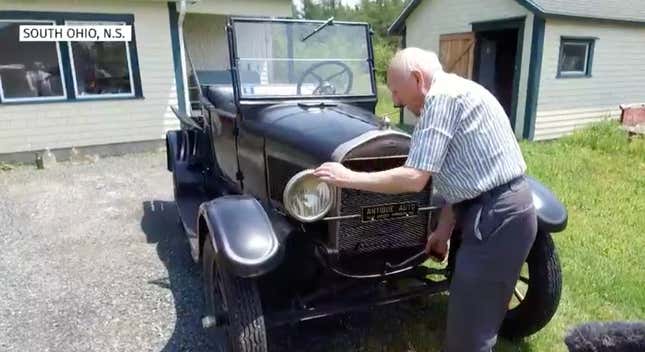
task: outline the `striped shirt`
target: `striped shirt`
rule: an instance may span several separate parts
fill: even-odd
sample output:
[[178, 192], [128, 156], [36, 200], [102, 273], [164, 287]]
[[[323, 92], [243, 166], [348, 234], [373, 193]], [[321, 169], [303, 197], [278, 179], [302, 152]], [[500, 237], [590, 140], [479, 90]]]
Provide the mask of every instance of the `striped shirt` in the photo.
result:
[[434, 76], [430, 89], [425, 98], [425, 102], [418, 122], [413, 132], [409, 154], [405, 166], [431, 172], [434, 189], [451, 204], [476, 197], [481, 193], [503, 184], [524, 173], [527, 168], [517, 141], [511, 128], [509, 119], [503, 108], [494, 96], [481, 85], [453, 74], [438, 72]]

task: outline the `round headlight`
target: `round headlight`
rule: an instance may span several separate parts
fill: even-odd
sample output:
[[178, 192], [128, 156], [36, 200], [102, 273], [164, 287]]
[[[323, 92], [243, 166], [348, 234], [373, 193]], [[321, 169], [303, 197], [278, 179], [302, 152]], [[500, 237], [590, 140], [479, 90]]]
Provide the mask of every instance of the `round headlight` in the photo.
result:
[[304, 222], [311, 222], [316, 221], [324, 217], [331, 208], [333, 201], [335, 191], [334, 187], [322, 181], [317, 177], [313, 175], [313, 170], [304, 170], [293, 176], [285, 187], [283, 199], [286, 210], [295, 218]]

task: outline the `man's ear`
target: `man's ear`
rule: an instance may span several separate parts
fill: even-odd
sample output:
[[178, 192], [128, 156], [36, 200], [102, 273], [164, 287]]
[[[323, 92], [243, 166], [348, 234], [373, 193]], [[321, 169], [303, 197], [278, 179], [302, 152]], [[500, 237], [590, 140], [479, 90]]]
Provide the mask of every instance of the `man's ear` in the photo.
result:
[[413, 70], [411, 73], [412, 77], [415, 81], [415, 83], [417, 90], [422, 91], [424, 90], [425, 80], [424, 76], [423, 76], [422, 72], [421, 72], [417, 70]]

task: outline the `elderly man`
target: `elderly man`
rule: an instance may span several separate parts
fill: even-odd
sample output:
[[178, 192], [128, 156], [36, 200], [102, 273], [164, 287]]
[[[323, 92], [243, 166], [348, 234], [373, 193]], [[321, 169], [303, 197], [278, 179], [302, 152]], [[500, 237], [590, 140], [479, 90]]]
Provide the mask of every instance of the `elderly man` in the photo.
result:
[[387, 77], [394, 103], [405, 107], [420, 118], [413, 133], [408, 157], [404, 166], [384, 171], [368, 173], [349, 170], [339, 163], [326, 163], [315, 169], [315, 175], [336, 186], [385, 193], [417, 192], [422, 190], [432, 175], [433, 185], [449, 204], [440, 212], [438, 226], [427, 238], [426, 253], [441, 257], [447, 255], [448, 242], [455, 224], [459, 224], [462, 243], [456, 255], [456, 264], [451, 283], [444, 350], [448, 352], [490, 351], [494, 345], [521, 268], [536, 236], [537, 222], [530, 191], [524, 176], [526, 166], [504, 109], [490, 92], [475, 82], [444, 72], [436, 54], [416, 48], [400, 50], [391, 61]]

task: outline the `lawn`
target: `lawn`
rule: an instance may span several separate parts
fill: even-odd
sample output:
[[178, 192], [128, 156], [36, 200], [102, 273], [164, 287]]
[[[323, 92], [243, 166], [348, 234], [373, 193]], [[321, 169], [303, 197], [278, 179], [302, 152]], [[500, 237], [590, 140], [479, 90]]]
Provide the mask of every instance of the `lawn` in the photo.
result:
[[387, 116], [390, 118], [391, 124], [398, 124], [399, 120], [399, 108], [395, 108], [392, 99], [391, 94], [386, 84], [379, 83], [377, 87], [378, 101], [376, 108], [376, 115], [380, 117], [386, 114], [390, 114]]
[[[498, 351], [566, 351], [563, 339], [568, 329], [584, 322], [602, 320], [641, 320], [645, 318], [645, 258], [641, 252], [645, 247], [645, 138], [629, 141], [615, 123], [604, 123], [560, 140], [547, 142], [522, 142], [521, 146], [529, 168], [528, 173], [550, 187], [567, 206], [569, 213], [569, 225], [565, 231], [554, 235], [563, 271], [563, 290], [560, 305], [555, 317], [547, 327], [533, 336], [520, 341], [500, 341]], [[438, 351], [443, 334], [447, 296], [441, 295], [431, 298], [422, 318], [415, 314], [413, 319], [403, 322], [400, 330], [391, 337], [384, 338], [392, 328], [392, 322], [375, 322], [367, 342], [368, 351]]]

